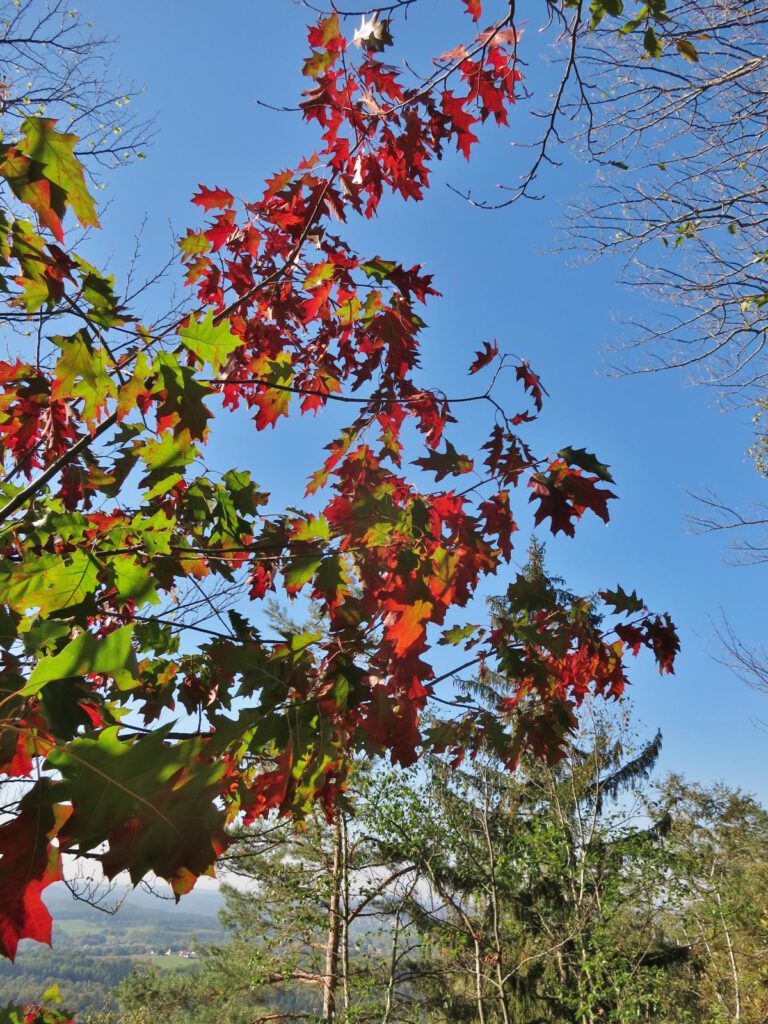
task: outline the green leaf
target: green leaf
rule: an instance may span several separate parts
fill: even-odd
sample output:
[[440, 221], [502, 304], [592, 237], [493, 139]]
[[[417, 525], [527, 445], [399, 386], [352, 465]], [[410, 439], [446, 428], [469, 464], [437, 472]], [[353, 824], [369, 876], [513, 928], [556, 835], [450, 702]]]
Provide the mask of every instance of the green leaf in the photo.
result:
[[649, 13], [649, 8], [647, 5], [643, 5], [633, 18], [627, 21], [620, 29], [620, 35], [626, 35], [636, 30], [646, 19]]
[[53, 393], [56, 398], [83, 399], [83, 419], [89, 424], [96, 422], [108, 399], [117, 397], [117, 387], [106, 370], [113, 365], [102, 346], [94, 351], [89, 334], [83, 329], [71, 337], [55, 336], [50, 339], [60, 348], [62, 353], [56, 364]]
[[133, 555], [120, 555], [114, 559], [113, 566], [115, 586], [119, 600], [124, 603], [130, 600], [136, 601], [138, 605], [159, 603], [159, 599], [152, 574], [147, 567], [139, 563]]
[[180, 638], [171, 625], [164, 623], [158, 623], [154, 618], [135, 623], [134, 639], [140, 651], [157, 656], [169, 654], [174, 655], [178, 653], [180, 646]]
[[611, 605], [617, 614], [633, 614], [641, 612], [645, 610], [645, 603], [640, 599], [634, 590], [632, 594], [628, 594], [618, 585], [615, 591], [602, 591], [599, 596], [605, 603]]
[[39, 162], [44, 168], [46, 178], [61, 188], [66, 194], [69, 203], [77, 218], [83, 226], [99, 226], [94, 200], [87, 190], [82, 166], [74, 154], [74, 147], [79, 140], [76, 135], [61, 133], [55, 130], [56, 120], [47, 118], [27, 118], [20, 128], [26, 140], [22, 147], [23, 151], [32, 159]]
[[207, 422], [212, 416], [203, 400], [211, 394], [211, 387], [196, 380], [194, 369], [180, 364], [177, 356], [161, 351], [154, 362], [158, 375], [158, 381], [153, 392], [162, 396], [162, 400], [157, 409], [158, 418], [173, 416], [177, 420], [174, 429], [176, 433], [187, 431], [193, 438], [204, 438], [207, 428]]
[[[590, 5], [591, 19], [591, 29], [596, 28], [607, 14], [613, 17], [619, 17], [623, 10], [623, 0], [593, 0]], [[568, 6], [577, 6], [574, 2]]]
[[211, 243], [205, 236], [204, 231], [193, 231], [188, 228], [186, 236], [178, 240], [178, 245], [184, 257], [188, 258], [208, 252], [211, 248]]
[[16, 197], [32, 209], [37, 215], [41, 224], [49, 230], [59, 242], [63, 242], [64, 235], [61, 221], [66, 209], [66, 193], [46, 178], [43, 166], [16, 149], [4, 154], [0, 170], [0, 174]]
[[81, 298], [88, 306], [89, 319], [104, 327], [110, 328], [126, 322], [121, 314], [122, 309], [114, 289], [114, 275], [104, 276], [94, 266], [75, 254], [75, 260], [82, 274], [81, 290]]
[[202, 361], [210, 364], [215, 374], [219, 373], [226, 363], [230, 353], [242, 344], [242, 340], [231, 332], [228, 320], [216, 325], [213, 319], [213, 312], [209, 311], [203, 322], [192, 321], [188, 326], [180, 329], [179, 334], [185, 347]]
[[292, 521], [292, 536], [295, 541], [309, 541], [314, 540], [329, 541], [330, 537], [330, 526], [328, 520], [323, 514], [319, 516], [310, 516], [306, 519], [300, 519]]
[[420, 459], [414, 460], [414, 465], [436, 474], [436, 483], [449, 475], [462, 475], [472, 471], [474, 464], [471, 458], [458, 452], [450, 442], [446, 441], [445, 452], [430, 451], [428, 455]]
[[55, 641], [63, 638], [68, 635], [71, 629], [71, 623], [60, 619], [39, 619], [35, 616], [26, 616], [19, 624], [18, 634], [27, 655], [34, 655], [50, 645]]
[[6, 604], [15, 611], [23, 613], [38, 607], [43, 615], [79, 604], [97, 589], [99, 564], [89, 555], [81, 551], [77, 551], [67, 556], [49, 554], [28, 558], [20, 563], [0, 559], [0, 603]]
[[119, 628], [102, 639], [86, 631], [71, 642], [57, 655], [44, 658], [39, 661], [22, 692], [24, 696], [36, 695], [48, 682], [91, 674], [103, 674], [112, 676], [120, 689], [130, 689], [136, 684], [138, 675], [138, 663], [132, 646], [133, 624]]
[[183, 478], [183, 469], [195, 460], [198, 451], [192, 442], [188, 431], [183, 431], [177, 437], [169, 432], [162, 433], [159, 441], [148, 441], [141, 450], [140, 456], [149, 471], [141, 482], [141, 486], [149, 486], [150, 490], [143, 496], [146, 501], [168, 491]]
[[140, 513], [135, 516], [131, 522], [131, 529], [135, 536], [140, 538], [143, 549], [150, 555], [170, 554], [170, 545], [174, 528], [174, 521], [168, 518], [164, 510], [160, 510], [149, 518], [144, 514]]
[[444, 631], [438, 642], [441, 645], [457, 645], [469, 638], [479, 633], [485, 632], [477, 625], [470, 624], [465, 626], [456, 626]]
[[329, 262], [322, 262], [314, 265], [306, 277], [304, 284], [305, 289], [312, 289], [325, 282], [333, 278], [336, 269], [333, 263]]
[[18, 261], [21, 273], [16, 280], [22, 289], [20, 301], [28, 312], [35, 312], [47, 303], [51, 305], [58, 301], [59, 291], [57, 282], [49, 273], [49, 264], [40, 255], [45, 249], [45, 243], [28, 222], [19, 218], [12, 222], [12, 244], [13, 254]]
[[148, 389], [148, 379], [152, 376], [149, 361], [146, 352], [140, 352], [136, 357], [130, 379], [121, 384], [118, 395], [117, 411], [118, 419], [121, 422], [136, 409], [139, 396], [146, 393]]
[[47, 682], [40, 692], [40, 708], [47, 724], [47, 728], [56, 739], [68, 741], [74, 738], [82, 726], [87, 729], [93, 727], [93, 723], [83, 707], [83, 702], [93, 703], [93, 694], [87, 681], [75, 677]]
[[315, 581], [315, 591], [322, 595], [331, 606], [341, 603], [349, 592], [350, 577], [344, 560], [344, 556], [337, 552], [333, 552], [323, 558], [317, 571]]
[[389, 279], [396, 267], [395, 261], [384, 260], [379, 257], [375, 257], [362, 265], [360, 269], [370, 277], [375, 279], [379, 284]]
[[48, 1002], [60, 1003], [62, 1000], [60, 993], [58, 982], [55, 982], [43, 992], [43, 1001]]
[[322, 561], [321, 555], [309, 555], [296, 557], [289, 566], [284, 568], [283, 575], [287, 591], [291, 594], [295, 593], [311, 580], [320, 567]]
[[558, 452], [558, 457], [571, 466], [575, 466], [605, 482], [615, 483], [607, 465], [600, 462], [594, 454], [589, 453], [584, 449], [575, 449], [571, 447], [565, 447]]
[[656, 58], [661, 56], [663, 51], [663, 45], [658, 39], [652, 25], [646, 29], [644, 36], [644, 47], [647, 54], [652, 57]]
[[258, 507], [268, 502], [268, 495], [261, 491], [253, 481], [249, 471], [232, 469], [222, 475], [222, 482], [226, 489], [237, 512], [244, 516], [252, 516]]
[[95, 740], [85, 736], [49, 752], [46, 765], [60, 773], [61, 781], [53, 786], [56, 801], [71, 801], [74, 810], [59, 835], [59, 844], [65, 848], [94, 849], [105, 842], [110, 844], [101, 861], [109, 879], [126, 869], [135, 884], [151, 871], [170, 882], [177, 893], [188, 891], [196, 876], [208, 870], [228, 841], [224, 831], [224, 813], [214, 802], [219, 793], [218, 782], [227, 770], [222, 758], [204, 759], [204, 741], [198, 738], [171, 744], [167, 739], [167, 727], [135, 740], [121, 741], [117, 727], [103, 730]]

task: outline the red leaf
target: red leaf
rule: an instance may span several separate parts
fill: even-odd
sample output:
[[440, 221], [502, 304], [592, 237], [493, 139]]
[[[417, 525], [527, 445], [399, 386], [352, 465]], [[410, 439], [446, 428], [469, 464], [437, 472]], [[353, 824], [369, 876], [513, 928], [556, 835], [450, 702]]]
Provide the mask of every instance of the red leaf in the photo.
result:
[[644, 643], [653, 653], [661, 672], [674, 673], [674, 660], [680, 649], [679, 638], [675, 627], [669, 616], [665, 615], [648, 618], [644, 621], [645, 635]]
[[377, 686], [373, 689], [371, 701], [361, 725], [368, 740], [374, 747], [391, 751], [391, 761], [407, 767], [418, 760], [417, 748], [421, 740], [419, 725], [418, 709], [412, 702], [403, 701], [388, 694], [383, 686]]
[[28, 778], [32, 775], [34, 764], [34, 759], [38, 754], [38, 746], [36, 738], [33, 734], [25, 731], [18, 732], [5, 729], [0, 731], [0, 773], [10, 777], [23, 777]]
[[234, 211], [227, 210], [217, 216], [209, 228], [205, 230], [204, 235], [211, 242], [214, 251], [218, 251], [230, 238], [235, 228], [234, 219]]
[[343, 47], [344, 41], [340, 28], [340, 24], [338, 14], [334, 12], [310, 28], [308, 34], [309, 45], [315, 48], [335, 53]]
[[266, 594], [273, 586], [274, 573], [271, 569], [267, 569], [263, 562], [256, 562], [252, 570], [249, 578], [250, 588], [249, 595], [252, 600], [258, 600], [263, 599]]
[[457, 136], [457, 147], [469, 161], [472, 143], [478, 142], [478, 138], [470, 129], [479, 119], [469, 114], [465, 108], [467, 98], [462, 99], [456, 98], [451, 91], [446, 90], [442, 96], [442, 102], [443, 112], [451, 124], [452, 133]]
[[468, 12], [472, 17], [474, 21], [478, 21], [482, 14], [482, 0], [463, 0], [465, 6]]
[[224, 209], [232, 206], [234, 202], [234, 197], [229, 191], [221, 188], [209, 189], [201, 184], [198, 186], [201, 193], [193, 195], [192, 202], [199, 206], [207, 212], [213, 209]]
[[48, 837], [56, 828], [54, 810], [50, 804], [37, 806], [30, 798], [37, 794], [32, 789], [21, 805], [21, 814], [0, 827], [0, 954], [14, 960], [19, 940], [26, 938], [50, 944], [52, 923], [51, 916], [41, 899], [41, 893], [50, 884], [62, 878], [58, 848], [51, 845]]
[[290, 392], [272, 387], [266, 387], [265, 389], [249, 398], [249, 405], [256, 407], [257, 412], [254, 418], [257, 430], [262, 431], [268, 426], [275, 427], [280, 417], [287, 416], [292, 397]]
[[384, 620], [384, 636], [392, 645], [396, 656], [401, 657], [424, 640], [426, 629], [426, 622], [429, 618], [434, 606], [429, 602], [417, 600], [407, 605], [401, 605], [394, 602], [388, 602], [389, 611]]
[[579, 520], [586, 510], [590, 510], [607, 524], [609, 517], [607, 501], [616, 497], [612, 492], [597, 487], [598, 478], [585, 476], [579, 469], [572, 469], [559, 459], [550, 465], [548, 474], [537, 474], [531, 478], [529, 485], [532, 491], [530, 501], [537, 500], [541, 503], [534, 516], [534, 520], [537, 525], [547, 518], [551, 521], [550, 525], [553, 535], [560, 531], [574, 537], [575, 529], [572, 520]]
[[248, 797], [249, 806], [246, 811], [243, 822], [246, 827], [276, 808], [280, 808], [289, 803], [294, 784], [292, 772], [293, 762], [293, 754], [290, 747], [275, 758], [277, 768], [258, 776], [251, 787]]
[[547, 394], [541, 383], [540, 378], [531, 370], [530, 366], [526, 361], [522, 361], [516, 372], [516, 376], [523, 384], [525, 389], [531, 393], [537, 411], [541, 412], [543, 401], [543, 395]]
[[498, 545], [506, 560], [510, 560], [512, 549], [512, 535], [518, 528], [513, 519], [509, 502], [509, 492], [505, 490], [499, 492], [480, 506], [480, 512], [485, 520], [484, 533], [494, 535], [498, 538]]
[[497, 423], [493, 429], [488, 442], [483, 446], [483, 450], [489, 453], [484, 463], [493, 475], [498, 478], [505, 484], [511, 484], [515, 486], [523, 472], [534, 465], [533, 456], [529, 448], [517, 436], [506, 431]]
[[469, 369], [469, 375], [474, 374], [486, 366], [497, 356], [499, 351], [497, 342], [495, 340], [491, 343], [486, 341], [483, 348], [475, 353], [475, 359]]

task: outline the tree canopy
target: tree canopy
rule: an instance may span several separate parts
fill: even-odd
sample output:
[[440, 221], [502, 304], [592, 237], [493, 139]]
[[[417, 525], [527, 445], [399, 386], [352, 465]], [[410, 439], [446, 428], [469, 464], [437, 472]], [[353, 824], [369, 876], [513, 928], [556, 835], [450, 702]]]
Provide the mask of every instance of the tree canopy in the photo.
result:
[[[531, 364], [482, 338], [466, 359], [470, 385], [448, 396], [418, 377], [425, 308], [438, 297], [426, 268], [402, 265], [392, 254], [358, 253], [344, 235], [349, 220], [374, 217], [385, 193], [415, 203], [427, 198], [433, 164], [451, 146], [471, 159], [479, 122], [507, 123], [522, 77], [513, 7], [469, 0], [464, 41], [437, 57], [425, 81], [388, 62], [399, 8], [362, 21], [326, 11], [309, 27], [302, 112], [308, 153], [295, 167], [278, 170], [255, 196], [237, 197], [217, 182], [199, 185], [195, 224], [179, 242], [179, 268], [191, 300], [180, 316], [164, 308], [141, 320], [114, 278], [90, 263], [66, 242], [76, 225], [96, 229], [100, 219], [72, 134], [49, 116], [28, 115], [0, 145], [0, 255], [8, 320], [22, 324], [17, 353], [0, 363], [0, 431], [4, 458], [0, 497], [0, 590], [3, 687], [0, 753], [7, 818], [0, 826], [0, 951], [13, 958], [20, 938], [49, 941], [51, 922], [40, 893], [61, 875], [62, 855], [96, 861], [109, 878], [125, 870], [136, 883], [151, 871], [183, 895], [232, 841], [227, 827], [275, 813], [301, 819], [315, 803], [333, 820], [356, 751], [408, 766], [429, 751], [448, 751], [455, 762], [489, 745], [509, 769], [526, 753], [557, 761], [587, 694], [618, 698], [627, 684], [625, 658], [647, 648], [663, 672], [671, 672], [679, 643], [669, 615], [651, 613], [636, 594], [615, 586], [595, 598], [560, 593], [541, 580], [513, 576], [490, 620], [470, 604], [481, 580], [502, 572], [512, 557], [518, 504], [532, 502], [535, 524], [571, 536], [587, 513], [608, 521], [612, 473], [593, 453], [563, 443], [555, 452], [535, 453], [525, 430], [543, 411], [547, 391]], [[308, 484], [306, 508], [273, 508], [263, 481], [234, 464], [222, 475], [208, 471], [205, 454], [214, 424], [238, 407], [248, 410], [255, 431], [278, 430], [284, 418], [319, 415], [334, 402], [350, 415]], [[267, 637], [258, 608], [273, 592], [315, 600], [324, 620], [317, 630], [285, 628]], [[511, 685], [495, 708], [434, 690], [467, 666], [487, 666], [503, 673]], [[462, 452], [460, 413], [486, 417], [486, 441], [475, 454]], [[456, 649], [457, 666], [445, 674], [432, 666], [436, 645]], [[422, 717], [435, 698], [453, 709], [436, 727]]]

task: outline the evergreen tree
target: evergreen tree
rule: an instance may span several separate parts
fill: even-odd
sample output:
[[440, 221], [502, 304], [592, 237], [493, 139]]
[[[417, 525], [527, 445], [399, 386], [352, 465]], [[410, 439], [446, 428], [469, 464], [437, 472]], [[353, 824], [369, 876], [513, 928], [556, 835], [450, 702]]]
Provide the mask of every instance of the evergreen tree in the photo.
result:
[[[489, 749], [462, 766], [435, 756], [419, 794], [387, 817], [385, 804], [378, 825], [381, 847], [390, 862], [413, 867], [422, 881], [409, 895], [408, 917], [420, 938], [419, 991], [430, 1019], [533, 1024], [537, 1021], [633, 1021], [654, 1019], [667, 970], [688, 957], [688, 946], [665, 937], [658, 909], [663, 897], [668, 860], [664, 839], [669, 827], [669, 816], [649, 822], [636, 795], [653, 769], [661, 750], [661, 735], [634, 747], [626, 715], [599, 716], [587, 701], [581, 731], [554, 767], [526, 757], [514, 772]], [[541, 615], [578, 602], [544, 567], [544, 546], [533, 540], [526, 565], [515, 583], [517, 629], [526, 630]], [[536, 693], [512, 702], [504, 674], [486, 672], [464, 686], [479, 712], [507, 708], [509, 716], [536, 715]], [[497, 620], [510, 614], [507, 600], [492, 602]], [[578, 614], [594, 616], [594, 609], [579, 601]]]

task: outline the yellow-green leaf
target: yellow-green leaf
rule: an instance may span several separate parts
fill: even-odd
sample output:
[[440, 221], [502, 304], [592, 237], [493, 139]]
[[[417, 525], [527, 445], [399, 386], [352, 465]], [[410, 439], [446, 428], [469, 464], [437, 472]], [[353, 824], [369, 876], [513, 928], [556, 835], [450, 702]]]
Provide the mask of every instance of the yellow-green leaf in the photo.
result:
[[62, 555], [48, 554], [26, 559], [18, 563], [7, 560], [0, 560], [0, 603], [7, 605], [17, 612], [24, 613], [34, 608], [39, 608], [43, 615], [78, 604], [87, 596], [95, 591], [97, 584], [98, 564], [91, 556], [81, 551], [77, 551], [67, 556], [67, 561]]
[[40, 659], [21, 693], [25, 696], [37, 695], [48, 682], [95, 673], [112, 676], [120, 689], [130, 689], [136, 684], [138, 673], [138, 663], [131, 643], [134, 626], [131, 624], [120, 628], [105, 637], [98, 637], [86, 631], [72, 641], [58, 654]]
[[232, 333], [227, 320], [215, 325], [212, 311], [210, 311], [202, 322], [193, 321], [186, 327], [180, 329], [179, 334], [184, 346], [204, 362], [208, 362], [216, 373], [220, 372], [232, 351], [242, 344], [242, 340]]
[[99, 226], [94, 200], [87, 189], [82, 166], [74, 153], [74, 147], [80, 139], [75, 135], [58, 132], [55, 128], [56, 119], [44, 118], [27, 118], [20, 127], [26, 141], [21, 148], [32, 159], [37, 161], [43, 166], [46, 177], [66, 193], [69, 204], [82, 226]]
[[94, 350], [87, 332], [83, 330], [70, 337], [55, 337], [51, 339], [61, 350], [61, 355], [56, 365], [54, 389], [54, 397], [83, 399], [83, 419], [90, 425], [97, 421], [108, 400], [117, 396], [117, 387], [107, 371], [113, 365], [105, 350], [100, 346]]

